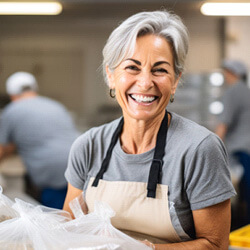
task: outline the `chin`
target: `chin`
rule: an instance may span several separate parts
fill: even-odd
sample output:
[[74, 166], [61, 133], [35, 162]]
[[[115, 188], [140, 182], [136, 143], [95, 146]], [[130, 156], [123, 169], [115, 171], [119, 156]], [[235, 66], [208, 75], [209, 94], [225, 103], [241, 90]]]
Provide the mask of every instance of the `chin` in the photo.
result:
[[145, 111], [139, 110], [141, 111], [136, 111], [136, 112], [134, 111], [126, 112], [128, 116], [134, 119], [139, 120], [148, 120], [152, 119], [156, 116], [157, 116], [156, 112], [150, 111]]

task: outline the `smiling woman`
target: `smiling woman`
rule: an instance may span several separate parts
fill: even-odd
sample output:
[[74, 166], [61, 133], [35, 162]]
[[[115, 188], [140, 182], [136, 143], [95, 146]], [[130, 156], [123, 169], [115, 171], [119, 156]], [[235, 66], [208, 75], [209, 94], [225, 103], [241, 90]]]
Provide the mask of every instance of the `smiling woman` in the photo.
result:
[[228, 245], [230, 226], [230, 199], [235, 193], [230, 177], [224, 145], [218, 137], [203, 127], [172, 112], [166, 110], [168, 103], [173, 100], [176, 89], [184, 68], [184, 63], [188, 48], [188, 38], [186, 28], [179, 17], [166, 11], [156, 11], [139, 13], [129, 18], [113, 31], [106, 44], [103, 51], [103, 62], [104, 76], [111, 91], [116, 93], [115, 97], [122, 110], [123, 117], [102, 126], [90, 129], [76, 140], [72, 147], [69, 159], [69, 163], [65, 175], [68, 181], [68, 191], [64, 206], [64, 209], [70, 212], [69, 201], [82, 194], [89, 212], [93, 211], [95, 201], [100, 200], [109, 204], [114, 210], [116, 214], [112, 221], [113, 225], [127, 234], [151, 246], [150, 240], [156, 249], [228, 249]]
[[153, 118], [162, 120], [165, 114], [165, 109], [170, 99], [170, 95], [174, 95], [180, 76], [176, 77], [174, 69], [174, 63], [171, 46], [169, 42], [166, 39], [159, 36], [149, 34], [137, 38], [135, 47], [135, 51], [131, 58], [126, 58], [111, 72], [107, 66], [106, 68], [110, 88], [115, 89], [116, 93], [116, 98], [122, 109], [124, 117], [130, 116], [130, 121], [133, 122], [152, 120], [150, 126], [152, 130], [159, 129], [158, 122], [153, 122]]

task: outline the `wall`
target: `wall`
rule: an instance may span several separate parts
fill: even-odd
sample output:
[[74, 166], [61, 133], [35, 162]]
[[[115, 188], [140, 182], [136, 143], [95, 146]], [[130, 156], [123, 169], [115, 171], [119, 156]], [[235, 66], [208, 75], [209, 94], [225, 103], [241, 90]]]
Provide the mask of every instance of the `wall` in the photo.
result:
[[[1, 32], [0, 41], [0, 91], [4, 93], [4, 83], [8, 75], [18, 70], [26, 70], [35, 74], [38, 79], [40, 87], [40, 93], [56, 99], [64, 103], [74, 114], [81, 126], [90, 126], [97, 125], [111, 119], [115, 116], [121, 115], [117, 108], [115, 102], [108, 97], [108, 87], [104, 84], [100, 67], [102, 60], [102, 49], [111, 31], [126, 16], [125, 9], [121, 18], [116, 17], [90, 18], [79, 17], [75, 18], [23, 17], [9, 17], [0, 22], [0, 28]], [[179, 11], [189, 30], [190, 36], [190, 48], [187, 60], [186, 68], [188, 73], [193, 73], [208, 72], [219, 66], [221, 58], [220, 45], [221, 40], [218, 28], [218, 18], [205, 17], [198, 13], [194, 12], [185, 12]], [[109, 117], [110, 111], [110, 105], [114, 108], [113, 116]]]
[[[228, 58], [242, 60], [247, 66], [249, 70], [250, 68], [250, 58], [249, 35], [249, 31], [250, 17], [228, 17], [226, 20], [226, 57]], [[249, 87], [250, 85], [250, 79], [249, 81]]]
[[184, 19], [189, 31], [190, 35], [190, 47], [189, 52], [186, 63], [187, 71], [190, 73], [199, 73], [203, 72], [205, 73], [215, 69], [220, 65], [222, 55], [221, 46], [221, 36], [219, 27], [220, 25], [220, 19], [212, 17], [206, 17], [198, 15], [194, 16], [187, 18], [189, 19]]

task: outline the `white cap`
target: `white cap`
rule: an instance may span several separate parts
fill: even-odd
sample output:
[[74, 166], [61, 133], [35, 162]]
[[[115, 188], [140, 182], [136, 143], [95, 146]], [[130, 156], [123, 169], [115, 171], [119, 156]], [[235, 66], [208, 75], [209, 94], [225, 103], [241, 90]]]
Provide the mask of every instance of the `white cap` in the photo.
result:
[[235, 60], [231, 60], [227, 59], [229, 60], [224, 60], [222, 64], [222, 68], [223, 68], [230, 71], [231, 72], [236, 75], [240, 77], [241, 77], [248, 74], [247, 68], [241, 61]]
[[37, 82], [35, 78], [32, 74], [25, 72], [16, 72], [9, 77], [6, 82], [6, 90], [9, 95], [18, 95], [22, 93], [24, 87], [29, 87], [31, 90], [36, 91], [37, 91], [38, 87]]

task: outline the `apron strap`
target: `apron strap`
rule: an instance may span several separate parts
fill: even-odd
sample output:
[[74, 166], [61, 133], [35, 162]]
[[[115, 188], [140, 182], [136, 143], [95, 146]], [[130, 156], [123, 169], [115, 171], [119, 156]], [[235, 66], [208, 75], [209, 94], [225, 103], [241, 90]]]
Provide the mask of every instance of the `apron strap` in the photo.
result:
[[112, 139], [109, 147], [105, 157], [102, 163], [101, 169], [99, 171], [93, 182], [92, 186], [93, 186], [97, 187], [99, 180], [103, 178], [103, 175], [106, 171], [108, 167], [109, 162], [111, 157], [112, 151], [116, 143], [119, 138], [120, 133], [121, 134], [123, 127], [124, 122], [124, 118], [122, 118], [119, 123], [112, 137]]
[[[167, 110], [158, 132], [157, 137], [156, 145], [154, 153], [154, 158], [151, 165], [149, 175], [147, 188], [148, 192], [147, 193], [147, 197], [155, 198], [157, 184], [160, 183], [161, 179], [161, 174], [163, 163], [163, 158], [165, 151], [166, 140], [168, 127], [168, 115]], [[102, 163], [102, 165], [92, 184], [92, 186], [97, 187], [99, 182], [99, 180], [103, 178], [103, 174], [106, 172], [111, 157], [112, 151], [122, 131], [124, 122], [124, 118], [122, 118], [119, 123], [114, 133], [109, 147], [105, 157]]]
[[167, 135], [168, 127], [168, 115], [167, 110], [165, 114], [165, 115], [160, 127], [159, 132], [158, 130], [156, 145], [154, 153], [154, 158], [152, 162], [149, 174], [147, 189], [148, 190], [147, 195], [147, 197], [154, 198], [155, 198], [156, 194], [156, 188], [158, 183], [160, 183], [161, 179], [162, 168], [163, 164], [163, 159], [162, 161], [165, 152], [165, 148]]

